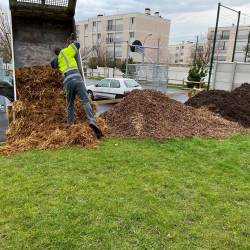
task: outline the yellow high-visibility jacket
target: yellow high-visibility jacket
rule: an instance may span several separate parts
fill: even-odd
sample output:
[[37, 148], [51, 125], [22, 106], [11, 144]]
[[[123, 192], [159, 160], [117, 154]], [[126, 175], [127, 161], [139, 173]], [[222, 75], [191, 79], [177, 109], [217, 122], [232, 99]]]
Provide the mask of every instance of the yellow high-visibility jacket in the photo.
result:
[[73, 70], [77, 70], [78, 68], [78, 66], [75, 58], [76, 54], [77, 56], [78, 50], [74, 43], [72, 43], [66, 48], [62, 49], [58, 56], [58, 67], [60, 71], [64, 74], [69, 71]]

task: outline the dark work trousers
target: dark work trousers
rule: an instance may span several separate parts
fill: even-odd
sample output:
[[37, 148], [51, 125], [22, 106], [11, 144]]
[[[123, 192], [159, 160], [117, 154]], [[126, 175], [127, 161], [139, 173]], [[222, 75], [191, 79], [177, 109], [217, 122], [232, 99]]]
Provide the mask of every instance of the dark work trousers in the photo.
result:
[[84, 110], [89, 123], [96, 124], [96, 122], [92, 108], [89, 101], [87, 92], [86, 88], [82, 79], [71, 79], [73, 80], [68, 80], [64, 85], [65, 91], [66, 89], [67, 99], [67, 121], [69, 125], [72, 125], [74, 121], [74, 102], [76, 95], [76, 93], [80, 97], [82, 104]]

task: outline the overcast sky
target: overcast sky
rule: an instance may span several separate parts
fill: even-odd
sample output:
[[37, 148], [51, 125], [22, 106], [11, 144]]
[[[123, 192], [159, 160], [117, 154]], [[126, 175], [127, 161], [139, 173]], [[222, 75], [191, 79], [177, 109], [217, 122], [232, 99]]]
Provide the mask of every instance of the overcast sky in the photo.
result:
[[[138, 12], [144, 12], [145, 7], [151, 8], [152, 12], [159, 11], [162, 16], [171, 20], [171, 25], [170, 42], [177, 42], [185, 40], [195, 40], [196, 35], [206, 34], [207, 28], [215, 25], [216, 14], [218, 1], [214, 0], [181, 0], [177, 1], [169, 0], [120, 0], [77, 0], [76, 20], [84, 20], [89, 17], [93, 17], [99, 14], [103, 14], [107, 15], [119, 13]], [[223, 4], [242, 11], [250, 16], [250, 0], [226, 0], [222, 2]], [[237, 19], [236, 15], [223, 9], [220, 26], [235, 24], [237, 23]], [[245, 24], [250, 25], [250, 17], [246, 17], [242, 16], [241, 24]], [[0, 3], [6, 7], [8, 6], [8, 0], [1, 0]]]

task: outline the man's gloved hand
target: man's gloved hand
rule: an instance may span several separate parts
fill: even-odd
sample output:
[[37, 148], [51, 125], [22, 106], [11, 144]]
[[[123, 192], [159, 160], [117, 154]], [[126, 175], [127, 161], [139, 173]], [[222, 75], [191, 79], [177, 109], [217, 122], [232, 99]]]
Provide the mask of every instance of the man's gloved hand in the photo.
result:
[[71, 42], [72, 41], [76, 40], [75, 34], [73, 33], [71, 33], [70, 38]]
[[71, 44], [72, 43], [76, 40], [76, 37], [74, 33], [71, 33], [70, 37], [67, 39], [67, 45]]

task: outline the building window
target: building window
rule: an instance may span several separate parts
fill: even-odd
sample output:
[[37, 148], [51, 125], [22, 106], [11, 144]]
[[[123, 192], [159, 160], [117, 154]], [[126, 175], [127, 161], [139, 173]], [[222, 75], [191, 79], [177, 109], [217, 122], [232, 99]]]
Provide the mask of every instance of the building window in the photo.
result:
[[95, 21], [93, 21], [93, 32], [96, 32], [97, 30], [97, 22]]
[[85, 48], [88, 47], [88, 37], [86, 35], [84, 38], [84, 46]]
[[226, 30], [227, 31], [222, 31], [221, 35], [221, 39], [225, 39], [228, 40], [229, 39], [230, 31]]
[[116, 19], [114, 20], [108, 20], [107, 29], [109, 31], [122, 31], [123, 29], [123, 19]]
[[130, 39], [134, 39], [135, 37], [135, 32], [129, 32], [129, 37]]
[[114, 42], [114, 33], [108, 33], [107, 35], [107, 39], [106, 43], [109, 44]]
[[239, 30], [237, 39], [240, 40], [248, 40], [248, 38], [250, 30], [246, 30], [248, 29], [244, 30]]
[[176, 47], [176, 50], [179, 50], [179, 47]]
[[98, 32], [97, 37], [98, 42], [100, 42], [101, 38], [101, 33], [99, 33]]
[[115, 30], [118, 31], [122, 31], [123, 29], [123, 19], [116, 19], [115, 22]]
[[135, 17], [131, 17], [130, 20], [130, 29], [133, 30], [135, 29]]
[[108, 20], [108, 24], [107, 29], [109, 31], [113, 31], [114, 29], [114, 24], [113, 20]]
[[84, 34], [87, 35], [88, 33], [88, 24], [84, 24]]
[[183, 61], [183, 59], [180, 59], [181, 64]]
[[93, 45], [96, 46], [97, 44], [97, 35], [95, 34], [94, 33], [92, 37], [93, 39]]
[[208, 39], [210, 40], [214, 40], [215, 32], [213, 31], [212, 30]]
[[184, 46], [181, 46], [181, 49], [184, 49]]
[[122, 48], [123, 47], [119, 46], [115, 48], [115, 57], [118, 58], [122, 56]]

